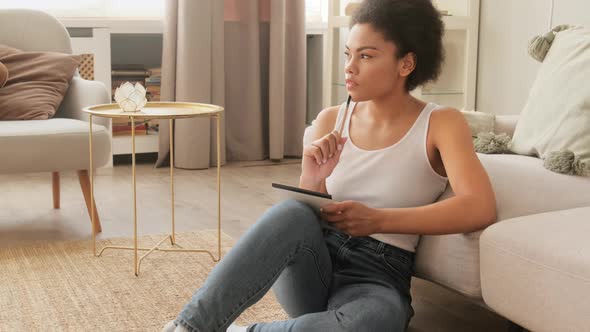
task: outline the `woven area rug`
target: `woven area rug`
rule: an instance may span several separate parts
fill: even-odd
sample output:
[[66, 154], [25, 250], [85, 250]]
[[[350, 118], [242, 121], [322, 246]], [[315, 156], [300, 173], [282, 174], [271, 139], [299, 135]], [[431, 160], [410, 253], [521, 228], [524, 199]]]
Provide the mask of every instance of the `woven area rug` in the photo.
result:
[[[215, 264], [209, 255], [201, 253], [155, 252], [143, 260], [139, 277], [135, 276], [133, 270], [133, 251], [107, 250], [98, 258], [92, 256], [92, 242], [88, 241], [53, 242], [24, 247], [0, 249], [0, 331], [160, 331], [166, 322], [174, 318], [195, 291], [203, 282]], [[245, 325], [249, 323], [288, 319], [271, 291], [262, 300], [242, 314], [236, 322]], [[177, 234], [177, 242], [184, 247], [212, 248], [215, 254], [217, 234], [214, 230], [191, 233]], [[114, 239], [100, 242], [105, 245], [131, 245], [131, 239]], [[222, 253], [226, 252], [234, 242], [229, 236], [222, 234]], [[141, 237], [140, 243], [151, 245], [159, 241], [163, 236]]]

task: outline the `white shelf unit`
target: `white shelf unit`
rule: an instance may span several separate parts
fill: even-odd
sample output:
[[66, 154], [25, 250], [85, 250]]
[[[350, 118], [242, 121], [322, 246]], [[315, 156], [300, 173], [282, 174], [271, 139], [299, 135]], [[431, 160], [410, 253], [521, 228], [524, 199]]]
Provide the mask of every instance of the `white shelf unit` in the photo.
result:
[[[149, 134], [147, 135], [136, 135], [135, 139], [136, 141], [136, 153], [149, 153], [158, 151], [158, 134]], [[130, 154], [132, 147], [131, 136], [127, 135], [123, 136], [113, 136], [112, 139], [112, 154], [115, 155]]]
[[[59, 20], [70, 30], [73, 54], [94, 54], [94, 72], [95, 80], [103, 82], [107, 88], [110, 99], [111, 95], [111, 78], [112, 56], [114, 50], [111, 48], [113, 35], [135, 35], [140, 36], [148, 34], [163, 34], [163, 21], [156, 19], [130, 18], [97, 19], [89, 18], [63, 18]], [[158, 151], [158, 132], [150, 132], [146, 135], [136, 135], [136, 153], [150, 153]], [[131, 136], [112, 136], [112, 155], [132, 154]]]
[[[445, 48], [446, 58], [441, 75], [436, 83], [417, 88], [411, 94], [423, 100], [435, 102], [442, 105], [471, 110], [475, 108], [476, 80], [480, 0], [438, 0], [439, 9], [450, 9], [451, 16], [442, 16], [446, 31], [443, 42]], [[323, 65], [322, 107], [326, 107], [339, 104], [346, 100], [347, 94], [344, 82], [344, 46], [349, 29], [350, 16], [344, 16], [344, 7], [347, 3], [359, 1], [341, 0], [328, 0], [328, 22], [323, 45], [324, 52]]]

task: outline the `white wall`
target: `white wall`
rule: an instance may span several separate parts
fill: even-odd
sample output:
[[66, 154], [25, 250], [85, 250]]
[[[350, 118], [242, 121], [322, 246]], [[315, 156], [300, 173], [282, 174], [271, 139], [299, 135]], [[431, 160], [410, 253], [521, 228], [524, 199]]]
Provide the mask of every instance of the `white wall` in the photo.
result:
[[[519, 114], [527, 99], [529, 90], [534, 80], [540, 64], [528, 56], [527, 49], [529, 40], [534, 36], [549, 31], [550, 27], [560, 24], [576, 24], [590, 26], [590, 0], [481, 0], [478, 71], [476, 109], [480, 111], [498, 114]], [[553, 1], [553, 15], [550, 14]]]

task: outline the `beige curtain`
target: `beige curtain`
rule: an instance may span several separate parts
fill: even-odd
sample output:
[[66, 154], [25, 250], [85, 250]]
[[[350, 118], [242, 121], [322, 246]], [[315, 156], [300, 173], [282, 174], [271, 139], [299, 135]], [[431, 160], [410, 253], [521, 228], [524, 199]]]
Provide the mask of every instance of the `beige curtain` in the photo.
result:
[[[305, 126], [306, 86], [306, 69], [304, 0], [166, 0], [166, 6], [162, 76], [162, 100], [211, 103], [224, 106], [225, 114], [222, 132], [222, 160], [260, 160], [268, 158], [279, 160], [287, 156], [300, 156], [302, 147], [301, 141]], [[174, 121], [175, 167], [193, 169], [206, 168], [216, 163], [215, 121], [206, 119], [185, 119]], [[168, 125], [164, 121], [161, 125], [158, 165], [166, 164], [169, 154]]]

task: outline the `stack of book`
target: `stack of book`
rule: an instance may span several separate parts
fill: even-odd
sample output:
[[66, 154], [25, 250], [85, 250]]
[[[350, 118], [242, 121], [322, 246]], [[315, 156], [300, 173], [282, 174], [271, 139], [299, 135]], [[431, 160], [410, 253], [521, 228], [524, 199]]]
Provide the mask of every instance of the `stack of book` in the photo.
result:
[[[112, 124], [112, 136], [123, 136], [132, 134], [132, 127], [130, 122], [128, 122], [128, 119], [124, 119], [114, 118]], [[135, 135], [148, 135], [148, 123], [145, 121], [135, 122]]]
[[161, 68], [149, 68], [150, 74], [145, 80], [146, 85], [145, 85], [147, 93], [147, 97], [148, 101], [160, 101], [161, 72]]
[[[146, 84], [145, 85], [147, 93], [147, 100], [153, 102], [157, 102], [161, 100], [160, 96], [161, 76], [161, 68], [160, 67], [156, 68], [149, 68], [150, 74], [145, 80]], [[147, 126], [148, 124], [148, 131], [157, 132], [159, 131], [159, 126], [157, 118], [152, 120], [148, 121]]]

